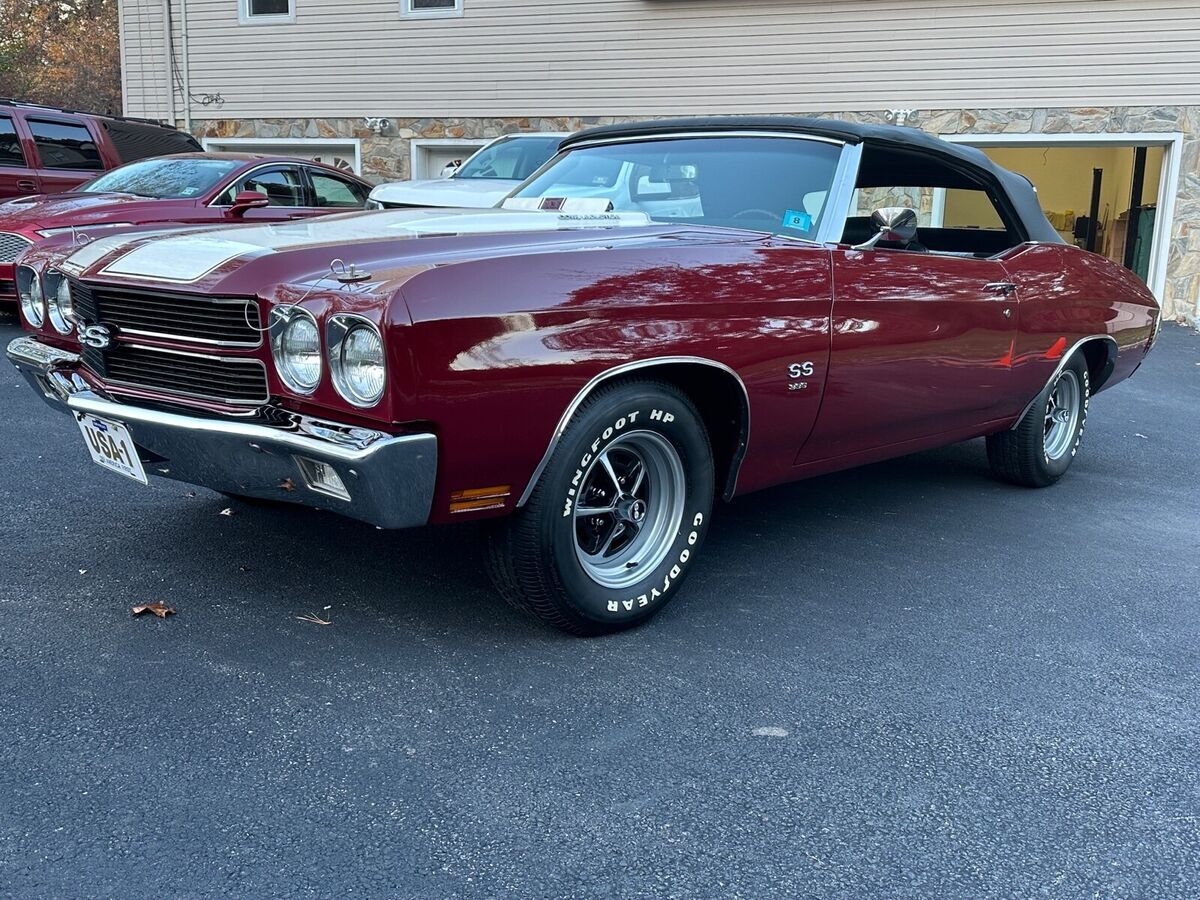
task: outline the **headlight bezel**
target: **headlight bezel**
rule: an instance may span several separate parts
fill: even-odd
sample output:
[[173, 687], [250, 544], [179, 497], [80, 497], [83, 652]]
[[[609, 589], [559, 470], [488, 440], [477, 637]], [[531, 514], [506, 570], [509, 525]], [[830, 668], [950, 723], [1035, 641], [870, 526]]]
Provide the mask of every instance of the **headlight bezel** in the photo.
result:
[[[359, 409], [370, 409], [379, 405], [387, 391], [387, 352], [379, 324], [369, 319], [355, 314], [340, 313], [330, 316], [326, 326], [326, 349], [332, 381], [339, 396], [348, 403]], [[380, 381], [378, 391], [371, 396], [357, 390], [346, 373], [345, 354], [350, 337], [357, 331], [364, 331], [372, 335], [378, 345], [378, 365], [380, 369]]]
[[41, 276], [32, 266], [21, 265], [17, 267], [14, 276], [17, 288], [19, 305], [26, 323], [36, 330], [43, 327], [46, 317], [46, 307], [44, 289]]
[[[276, 307], [271, 314], [270, 336], [271, 350], [276, 373], [286, 388], [294, 393], [303, 396], [310, 396], [320, 387], [324, 374], [325, 362], [322, 344], [321, 330], [314, 315], [309, 311], [298, 306]], [[296, 378], [294, 366], [290, 365], [287, 356], [288, 348], [287, 343], [294, 327], [298, 327], [301, 322], [311, 327], [316, 344], [315, 356], [316, 360], [316, 373], [310, 385]]]
[[[70, 282], [66, 275], [60, 271], [52, 270], [43, 279], [44, 302], [46, 313], [51, 325], [57, 333], [65, 336], [71, 334], [75, 327], [74, 305]], [[67, 301], [65, 306], [62, 299], [64, 287], [67, 293]]]

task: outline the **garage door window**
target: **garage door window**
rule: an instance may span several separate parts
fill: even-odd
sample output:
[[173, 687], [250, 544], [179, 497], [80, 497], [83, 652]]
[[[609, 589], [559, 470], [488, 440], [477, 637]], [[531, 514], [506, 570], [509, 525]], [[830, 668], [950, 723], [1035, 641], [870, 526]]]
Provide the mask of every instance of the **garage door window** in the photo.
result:
[[48, 169], [79, 170], [93, 170], [102, 171], [104, 167], [97, 147], [87, 129], [83, 126], [29, 118], [27, 122], [32, 133], [42, 166]]

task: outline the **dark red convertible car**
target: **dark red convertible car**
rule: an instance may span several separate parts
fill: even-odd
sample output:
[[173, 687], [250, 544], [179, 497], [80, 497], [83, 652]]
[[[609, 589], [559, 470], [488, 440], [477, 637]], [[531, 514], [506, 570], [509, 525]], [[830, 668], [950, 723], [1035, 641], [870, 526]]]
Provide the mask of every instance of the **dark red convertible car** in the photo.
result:
[[319, 163], [281, 157], [225, 153], [189, 153], [138, 161], [113, 170], [68, 193], [31, 195], [0, 203], [0, 303], [16, 300], [12, 277], [13, 262], [34, 243], [57, 234], [74, 232], [90, 239], [109, 230], [153, 223], [212, 223], [260, 220], [277, 221], [364, 208], [372, 186], [353, 175]]
[[[575, 634], [605, 633], [643, 622], [679, 593], [681, 582], [700, 562], [716, 499], [966, 439], [984, 437], [996, 475], [1020, 485], [1047, 486], [1065, 474], [1081, 444], [1090, 396], [1130, 376], [1144, 360], [1159, 329], [1159, 307], [1144, 285], [1116, 264], [1064, 244], [1046, 220], [1030, 182], [995, 166], [983, 154], [906, 129], [804, 119], [720, 118], [609, 126], [580, 133], [496, 210], [391, 211], [171, 235], [112, 235], [79, 248], [45, 247], [30, 253], [16, 275], [30, 334], [11, 343], [7, 354], [49, 404], [75, 416], [93, 461], [139, 482], [157, 474], [239, 496], [315, 506], [388, 528], [495, 518], [490, 540], [496, 584], [513, 604]], [[54, 307], [71, 326], [65, 335], [48, 323]]]

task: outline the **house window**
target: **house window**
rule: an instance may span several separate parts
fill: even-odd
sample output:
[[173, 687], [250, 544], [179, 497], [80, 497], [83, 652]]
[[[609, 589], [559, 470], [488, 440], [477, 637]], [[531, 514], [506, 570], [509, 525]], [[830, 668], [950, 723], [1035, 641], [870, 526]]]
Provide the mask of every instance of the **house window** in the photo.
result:
[[401, 15], [408, 17], [462, 16], [463, 6], [463, 0], [401, 0]]
[[239, 21], [243, 24], [289, 23], [295, 21], [295, 0], [240, 0]]

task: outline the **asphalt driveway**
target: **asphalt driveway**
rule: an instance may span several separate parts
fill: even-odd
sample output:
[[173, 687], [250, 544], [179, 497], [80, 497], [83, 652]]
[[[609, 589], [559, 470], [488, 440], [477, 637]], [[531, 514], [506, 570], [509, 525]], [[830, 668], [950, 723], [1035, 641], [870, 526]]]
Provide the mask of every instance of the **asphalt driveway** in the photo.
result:
[[[146, 489], [92, 467], [73, 422], [46, 409], [5, 362], [0, 373], [0, 540], [0, 897], [915, 897], [1200, 897], [1200, 334], [1170, 326], [1142, 373], [1094, 400], [1082, 455], [1062, 484], [1039, 493], [991, 481], [980, 441], [753, 495], [718, 511], [705, 556], [679, 601], [644, 630], [585, 642], [545, 631], [493, 600], [473, 528], [387, 533], [318, 513], [233, 507], [216, 495], [163, 480]], [[172, 619], [131, 618], [131, 605], [158, 599], [179, 608]], [[328, 627], [297, 620], [309, 612], [333, 621]], [[0, 325], [0, 342], [18, 333], [10, 318]]]

